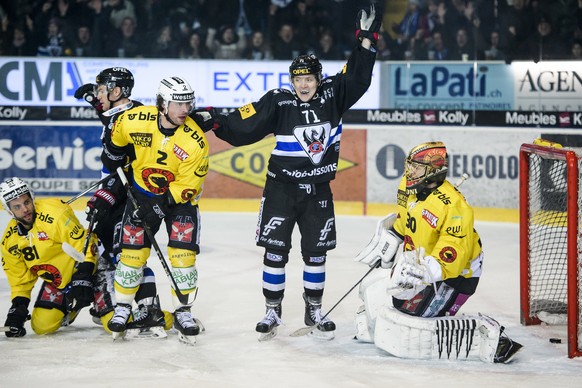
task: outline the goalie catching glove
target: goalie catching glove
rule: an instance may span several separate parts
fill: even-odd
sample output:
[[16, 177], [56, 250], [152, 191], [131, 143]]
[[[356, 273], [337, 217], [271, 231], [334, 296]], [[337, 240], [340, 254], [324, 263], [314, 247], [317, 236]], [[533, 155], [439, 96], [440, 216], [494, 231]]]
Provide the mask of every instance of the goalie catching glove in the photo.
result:
[[378, 13], [376, 10], [374, 1], [371, 1], [370, 7], [369, 14], [364, 10], [360, 10], [357, 17], [356, 26], [356, 35], [357, 39], [361, 41], [364, 37], [370, 40], [374, 46], [377, 44], [378, 37], [378, 33], [381, 27], [383, 14], [382, 7], [379, 7]]
[[419, 250], [403, 252], [393, 272], [392, 279], [394, 284], [404, 289], [421, 288], [425, 286], [442, 280], [442, 270], [440, 265], [434, 257], [430, 256], [425, 256], [425, 249], [421, 247]]
[[391, 213], [377, 223], [376, 231], [372, 239], [366, 247], [356, 256], [355, 261], [361, 262], [370, 266], [375, 268], [380, 260], [382, 268], [391, 268], [399, 246], [403, 240], [392, 228], [397, 216], [395, 213]]

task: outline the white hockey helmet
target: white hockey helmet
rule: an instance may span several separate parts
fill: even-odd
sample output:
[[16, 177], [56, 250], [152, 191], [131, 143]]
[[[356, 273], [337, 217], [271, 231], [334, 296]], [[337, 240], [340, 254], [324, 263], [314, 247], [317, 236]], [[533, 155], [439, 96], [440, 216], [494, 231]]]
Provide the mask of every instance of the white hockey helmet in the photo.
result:
[[26, 182], [17, 177], [12, 177], [14, 178], [9, 178], [0, 184], [0, 201], [5, 210], [14, 218], [14, 215], [9, 208], [8, 203], [15, 199], [20, 197], [28, 193], [33, 201], [34, 199], [34, 193], [29, 187]]
[[166, 112], [167, 107], [169, 106], [169, 102], [177, 102], [181, 103], [188, 102], [191, 104], [191, 111], [194, 107], [194, 100], [195, 96], [194, 91], [189, 84], [189, 83], [182, 78], [174, 76], [175, 77], [168, 77], [161, 80], [157, 94], [157, 106], [160, 111]]

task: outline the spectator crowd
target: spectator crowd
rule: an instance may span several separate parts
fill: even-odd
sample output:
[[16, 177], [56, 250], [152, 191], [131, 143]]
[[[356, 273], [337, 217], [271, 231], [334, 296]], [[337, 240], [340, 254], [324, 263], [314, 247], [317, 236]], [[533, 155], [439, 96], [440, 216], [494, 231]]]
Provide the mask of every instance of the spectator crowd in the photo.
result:
[[[323, 60], [344, 60], [355, 42], [353, 31], [357, 11], [369, 4], [369, 0], [1, 0], [0, 7], [1, 30], [0, 39], [0, 56], [39, 56], [212, 59], [289, 60], [300, 54], [313, 53]], [[379, 60], [501, 60], [508, 62], [515, 60], [582, 60], [582, 0], [407, 0], [405, 13], [401, 20], [383, 28], [377, 46]]]

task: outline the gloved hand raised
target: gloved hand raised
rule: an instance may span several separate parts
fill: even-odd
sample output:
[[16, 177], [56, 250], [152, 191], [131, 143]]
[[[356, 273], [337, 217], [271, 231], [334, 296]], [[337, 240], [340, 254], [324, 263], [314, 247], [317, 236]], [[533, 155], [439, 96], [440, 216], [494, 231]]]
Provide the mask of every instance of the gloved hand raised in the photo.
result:
[[96, 109], [100, 113], [103, 109], [101, 104], [96, 97], [96, 91], [97, 85], [88, 83], [81, 86], [75, 91], [74, 96], [75, 98], [80, 99], [82, 98]]
[[196, 109], [191, 112], [190, 116], [198, 125], [203, 131], [203, 132], [207, 132], [211, 130], [217, 129], [219, 126], [215, 119], [219, 115], [215, 108], [211, 107], [205, 107]]
[[29, 298], [19, 297], [15, 297], [12, 302], [12, 305], [9, 310], [7, 316], [6, 320], [4, 325], [10, 329], [4, 333], [8, 337], [21, 337], [26, 335], [26, 329], [24, 328], [24, 324], [29, 317], [28, 310], [28, 306], [30, 302]]
[[109, 214], [111, 209], [116, 203], [116, 199], [115, 195], [108, 190], [104, 189], [98, 189], [94, 194], [92, 198], [87, 202], [87, 206], [85, 211], [87, 215], [87, 221], [90, 221], [91, 217], [95, 216], [95, 221], [97, 222], [101, 221], [106, 218]]
[[79, 265], [76, 272], [72, 276], [71, 282], [70, 282], [65, 291], [65, 295], [67, 300], [69, 311], [77, 311], [89, 305], [93, 302], [94, 298], [92, 275], [94, 267], [94, 263], [84, 262]]
[[376, 45], [378, 38], [378, 33], [380, 29], [382, 23], [383, 13], [383, 7], [381, 6], [376, 9], [375, 5], [375, 1], [371, 1], [369, 13], [366, 12], [366, 10], [360, 10], [356, 22], [356, 36], [360, 41], [364, 38], [369, 39], [373, 45]]

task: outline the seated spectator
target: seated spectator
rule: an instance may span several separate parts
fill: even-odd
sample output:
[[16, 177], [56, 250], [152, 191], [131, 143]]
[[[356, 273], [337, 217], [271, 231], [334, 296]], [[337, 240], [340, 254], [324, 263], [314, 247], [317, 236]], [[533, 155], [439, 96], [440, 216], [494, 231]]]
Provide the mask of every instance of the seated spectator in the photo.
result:
[[37, 56], [53, 56], [53, 57], [70, 56], [73, 54], [69, 45], [61, 31], [59, 19], [54, 18], [49, 20], [46, 33], [40, 36], [38, 40], [39, 44], [37, 48]]
[[429, 60], [435, 60], [439, 61], [444, 60], [450, 60], [449, 50], [445, 45], [443, 37], [441, 31], [435, 30], [432, 35], [432, 43], [428, 51], [427, 56]]
[[499, 46], [500, 42], [500, 38], [498, 30], [493, 30], [490, 35], [489, 43], [484, 52], [485, 60], [505, 60], [506, 58], [505, 53], [501, 50]]
[[285, 23], [280, 26], [277, 35], [272, 42], [273, 58], [279, 60], [291, 60], [304, 53], [305, 51], [301, 42], [295, 35], [293, 25]]
[[31, 41], [29, 34], [27, 34], [26, 29], [21, 26], [15, 26], [12, 32], [12, 39], [6, 42], [5, 55], [10, 56], [33, 56], [37, 54], [36, 48]]
[[233, 27], [224, 25], [218, 30], [218, 34], [214, 28], [209, 28], [207, 38], [205, 43], [215, 59], [241, 59], [242, 53], [246, 46], [246, 41], [243, 28], [238, 30], [238, 36], [235, 32]]
[[242, 56], [243, 59], [262, 60], [269, 60], [273, 59], [273, 56], [269, 46], [265, 40], [262, 31], [254, 31], [250, 39], [250, 45], [243, 51]]
[[451, 48], [450, 53], [450, 60], [458, 60], [471, 61], [477, 59], [475, 54], [475, 50], [471, 40], [467, 31], [464, 26], [457, 30], [455, 42]]
[[343, 57], [338, 46], [335, 44], [335, 40], [330, 30], [324, 30], [319, 37], [318, 44], [317, 46], [313, 48], [313, 53], [321, 60], [338, 60], [343, 59]]
[[133, 19], [135, 24], [137, 25], [137, 17], [135, 12], [135, 8], [133, 4], [130, 0], [108, 0], [105, 4], [104, 12], [108, 13], [108, 18], [110, 23], [112, 27], [116, 28], [120, 28], [122, 23], [124, 19], [129, 17]]
[[527, 39], [525, 46], [526, 49], [525, 58], [535, 61], [548, 60], [554, 60], [566, 57], [566, 51], [559, 36], [555, 33], [552, 25], [548, 18], [541, 17], [537, 24], [537, 31]]
[[209, 59], [213, 57], [211, 53], [203, 42], [200, 32], [196, 30], [191, 33], [188, 42], [187, 46], [181, 48], [180, 53], [180, 58], [187, 59]]
[[106, 51], [105, 55], [111, 57], [140, 58], [144, 57], [144, 46], [142, 41], [136, 31], [135, 19], [129, 17], [125, 17], [122, 22], [119, 30], [114, 30], [109, 39], [105, 44], [104, 47]]
[[168, 24], [160, 28], [157, 35], [150, 40], [153, 41], [150, 50], [149, 57], [154, 58], [179, 58], [179, 46], [177, 42], [173, 37], [171, 28]]
[[377, 53], [376, 58], [377, 61], [381, 61], [396, 60], [401, 59], [401, 55], [389, 34], [382, 32], [378, 36], [378, 40], [376, 46]]
[[574, 41], [574, 42], [571, 46], [571, 55], [569, 59], [576, 60], [582, 60], [582, 42], [580, 41]]
[[78, 57], [99, 57], [103, 55], [99, 47], [98, 43], [91, 33], [91, 29], [86, 25], [80, 25], [77, 29], [77, 34], [74, 40], [73, 39], [72, 50], [73, 54]]

